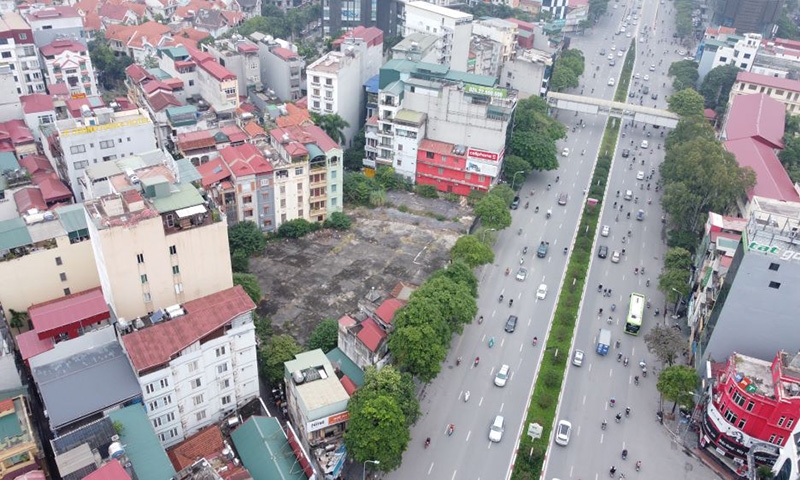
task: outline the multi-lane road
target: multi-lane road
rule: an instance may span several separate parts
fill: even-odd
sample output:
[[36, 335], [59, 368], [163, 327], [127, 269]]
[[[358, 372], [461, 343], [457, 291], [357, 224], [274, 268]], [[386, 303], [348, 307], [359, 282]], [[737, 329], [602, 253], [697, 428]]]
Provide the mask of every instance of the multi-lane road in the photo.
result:
[[[421, 399], [422, 416], [412, 429], [412, 441], [399, 469], [386, 475], [390, 479], [504, 479], [510, 472], [527, 405], [567, 263], [564, 247], [571, 247], [607, 117], [560, 112], [556, 115], [568, 126], [568, 138], [558, 146], [570, 148], [557, 171], [532, 175], [521, 189], [522, 202], [518, 210], [512, 212], [513, 224], [497, 236], [495, 263], [481, 270], [478, 305], [484, 323], [473, 322], [455, 341], [440, 375], [424, 389]], [[633, 463], [641, 458], [647, 479], [709, 478], [710, 472], [675, 449], [654, 419], [658, 403], [654, 376], [649, 376], [636, 387], [632, 381], [639, 359], [650, 360], [641, 337], [629, 337], [621, 332], [630, 292], [645, 293], [654, 306], [645, 315], [644, 333], [663, 317], [655, 319], [652, 310], [663, 305], [663, 297], [656, 289], [656, 281], [665, 251], [658, 194], [654, 190], [663, 150], [662, 132], [639, 124], [626, 127], [615, 156], [601, 222], [610, 227], [609, 237], [599, 237], [596, 244], [627, 253], [618, 264], [594, 256], [574, 346], [587, 352], [583, 367], [570, 367], [558, 415], [573, 422], [570, 445], [550, 447], [545, 478], [589, 479], [607, 475], [612, 464], [633, 479]], [[572, 39], [572, 47], [584, 51], [587, 67], [580, 87], [573, 93], [612, 100], [616, 87], [608, 85], [609, 78], [619, 79], [624, 57], [618, 57], [611, 67], [606, 55], [636, 40], [638, 81], [632, 82], [629, 103], [665, 108], [669, 92], [666, 74], [670, 62], [679, 59], [671, 42], [671, 3], [661, 4], [653, 0], [632, 0], [609, 4], [609, 13], [590, 32]], [[612, 332], [622, 347], [601, 358], [594, 353], [595, 339], [599, 326], [609, 326], [596, 315], [600, 307], [608, 311], [613, 302], [617, 306]], [[614, 395], [620, 407], [631, 406], [632, 416], [616, 424], [606, 401]], [[505, 431], [501, 442], [489, 441], [489, 429], [496, 414], [505, 417]], [[494, 376], [503, 364], [510, 366], [510, 377], [504, 387], [495, 387]], [[509, 314], [520, 317], [514, 333], [503, 331]], [[615, 192], [631, 189], [638, 202], [615, 199]], [[529, 273], [523, 282], [514, 278], [522, 260]], [[550, 244], [546, 258], [537, 258], [536, 251], [542, 241]], [[627, 368], [616, 362], [618, 350], [633, 360]], [[640, 18], [624, 27], [631, 36], [615, 34], [634, 13]], [[535, 293], [541, 283], [549, 286], [546, 299], [537, 299]], [[596, 292], [596, 284], [613, 289], [610, 299]], [[642, 181], [635, 179], [640, 170], [649, 175], [655, 169], [655, 177]], [[627, 462], [619, 458], [623, 447], [631, 451]], [[566, 205], [559, 205], [556, 198], [564, 192], [568, 197]], [[643, 222], [633, 219], [640, 208], [646, 213]], [[647, 274], [634, 276], [633, 269], [644, 266]], [[447, 424], [455, 424], [453, 436], [447, 436]], [[620, 157], [623, 147], [632, 151], [628, 158]], [[608, 430], [600, 430], [602, 419], [609, 420]], [[649, 93], [643, 96], [639, 89], [648, 84]], [[646, 150], [641, 148], [642, 139], [651, 144]], [[428, 436], [432, 442], [427, 449], [423, 443]], [[537, 346], [531, 345], [534, 337], [541, 339]], [[624, 204], [622, 213], [613, 201]], [[586, 125], [572, 129], [581, 119]]]

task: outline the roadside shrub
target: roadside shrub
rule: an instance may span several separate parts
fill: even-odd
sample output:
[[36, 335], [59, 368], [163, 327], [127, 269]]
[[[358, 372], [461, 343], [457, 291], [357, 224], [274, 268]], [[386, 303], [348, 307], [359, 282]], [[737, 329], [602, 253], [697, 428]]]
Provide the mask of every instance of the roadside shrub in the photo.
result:
[[279, 237], [286, 238], [299, 238], [304, 236], [319, 229], [319, 225], [311, 223], [304, 219], [301, 218], [288, 221], [282, 224], [278, 229], [277, 233]]
[[351, 227], [352, 223], [351, 219], [345, 214], [341, 212], [332, 212], [323, 224], [324, 228], [330, 228], [342, 231], [347, 230]]
[[231, 263], [233, 272], [242, 273], [249, 273], [249, 258], [246, 252], [241, 250], [237, 250], [232, 253], [231, 258]]
[[544, 372], [542, 380], [544, 385], [549, 388], [556, 388], [560, 385], [562, 376], [554, 370], [549, 370]]
[[435, 186], [431, 185], [420, 184], [415, 186], [415, 192], [419, 195], [424, 198], [438, 198], [439, 196], [438, 192]]
[[535, 399], [536, 403], [540, 408], [544, 410], [548, 410], [555, 405], [555, 396], [548, 392], [543, 391], [539, 391]]

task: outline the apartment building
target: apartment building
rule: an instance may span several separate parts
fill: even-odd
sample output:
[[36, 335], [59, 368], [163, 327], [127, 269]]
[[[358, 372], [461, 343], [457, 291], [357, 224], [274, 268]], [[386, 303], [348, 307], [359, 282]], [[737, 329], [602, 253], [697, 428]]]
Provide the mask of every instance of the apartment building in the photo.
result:
[[257, 397], [259, 392], [255, 332], [253, 313], [256, 306], [241, 286], [232, 287], [180, 304], [176, 304], [129, 322], [119, 322], [121, 340], [142, 391], [142, 399], [148, 417], [163, 447], [174, 445], [203, 428], [218, 422], [249, 401]]
[[394, 37], [403, 32], [398, 32], [398, 18], [402, 10], [403, 3], [398, 0], [323, 0], [322, 30], [323, 36], [328, 36], [340, 31], [348, 31], [361, 26], [376, 26], [389, 37]]
[[762, 93], [783, 104], [787, 112], [792, 115], [796, 115], [800, 114], [800, 81], [786, 78], [780, 78], [748, 72], [740, 72], [737, 76], [736, 80], [731, 90], [729, 103], [732, 103], [735, 96]]
[[33, 33], [34, 44], [38, 47], [47, 45], [59, 39], [68, 39], [77, 41], [86, 45], [86, 41], [82, 18], [77, 10], [73, 6], [59, 5], [28, 11], [24, 15]]
[[502, 65], [499, 84], [508, 89], [515, 90], [519, 99], [524, 99], [536, 95], [542, 96], [546, 94], [549, 80], [549, 76], [552, 71], [553, 59], [553, 53], [536, 49], [519, 50], [516, 56]]
[[[438, 65], [402, 60], [391, 60], [381, 70], [377, 129], [367, 129], [367, 146], [378, 149], [374, 159], [365, 159], [365, 166], [391, 165], [400, 174], [417, 182], [435, 185], [442, 191], [468, 193], [468, 189], [486, 190], [498, 178], [504, 155], [506, 131], [516, 104], [515, 94], [497, 86], [497, 78], [455, 71]], [[423, 139], [434, 141], [426, 151], [421, 148]], [[447, 169], [442, 167], [441, 162], [450, 162]], [[420, 167], [420, 162], [425, 162], [425, 167]]]
[[278, 152], [279, 161], [273, 161], [274, 171], [274, 198], [276, 227], [289, 220], [300, 218], [316, 222], [323, 222], [331, 212], [341, 211], [343, 205], [342, 186], [343, 173], [342, 166], [342, 149], [318, 127], [313, 125], [280, 127], [270, 131], [271, 146]]
[[0, 17], [0, 69], [4, 66], [14, 71], [17, 94], [21, 95], [45, 92], [44, 79], [41, 72], [38, 50], [34, 42], [33, 31], [23, 17], [18, 12], [4, 12]]
[[146, 111], [139, 109], [115, 112], [109, 108], [98, 108], [93, 110], [85, 103], [81, 109], [83, 117], [58, 120], [55, 124], [55, 134], [42, 137], [45, 153], [52, 164], [56, 166], [60, 177], [69, 183], [78, 202], [86, 199], [78, 180], [88, 165], [133, 155], [156, 149], [154, 126]]
[[239, 82], [236, 75], [218, 62], [210, 53], [201, 51], [188, 46], [180, 46], [159, 49], [159, 67], [172, 76], [181, 79], [184, 83], [187, 96], [199, 95], [214, 111], [219, 118], [232, 118], [239, 107]]
[[716, 29], [708, 28], [703, 40], [698, 48], [699, 67], [698, 69], [700, 83], [710, 71], [719, 66], [732, 65], [745, 71], [751, 70], [762, 41], [762, 35], [755, 33], [746, 33], [742, 35], [737, 35], [729, 29], [722, 28]]
[[87, 46], [80, 42], [73, 40], [56, 40], [51, 43], [43, 46], [39, 49], [43, 62], [48, 85], [63, 83], [67, 85], [69, 94], [74, 97], [85, 96], [98, 96], [95, 74]]
[[438, 59], [438, 51], [436, 47], [438, 41], [438, 37], [430, 34], [416, 33], [412, 33], [396, 44], [391, 50], [391, 58], [421, 62], [432, 63], [437, 63]]
[[500, 68], [503, 64], [511, 59], [515, 51], [517, 45], [516, 40], [519, 28], [518, 24], [505, 20], [497, 18], [481, 18], [473, 22], [472, 33], [473, 43], [477, 39], [489, 40], [498, 45], [498, 56], [495, 62], [494, 73], [483, 73], [486, 74], [497, 76]]
[[0, 477], [5, 478], [20, 478], [25, 472], [37, 469], [37, 461], [42, 453], [39, 448], [34, 428], [31, 410], [27, 398], [23, 395], [19, 395], [0, 401], [0, 429], [3, 433], [3, 437], [0, 441]]
[[225, 251], [227, 247], [227, 226], [218, 211], [208, 206], [205, 200], [191, 183], [178, 183], [168, 165], [159, 165], [111, 177], [114, 193], [85, 202], [91, 240], [101, 284], [106, 300], [118, 318], [133, 319], [167, 306], [184, 303], [232, 287], [230, 259], [228, 255], [210, 255], [209, 252]]
[[302, 76], [305, 65], [305, 60], [297, 54], [295, 45], [281, 39], [277, 39], [258, 33], [254, 33], [250, 37], [257, 42], [260, 65], [260, 80], [262, 85], [283, 101], [295, 101], [302, 98], [305, 85]]
[[261, 69], [259, 63], [259, 47], [252, 42], [235, 34], [232, 38], [218, 40], [211, 44], [204, 45], [205, 50], [212, 55], [220, 65], [231, 71], [238, 78], [238, 90], [243, 96], [252, 91], [258, 91], [262, 89], [261, 76]]
[[[230, 146], [220, 150], [220, 157], [230, 175], [230, 189], [221, 196], [230, 223], [242, 221], [252, 221], [258, 225], [265, 231], [275, 230], [275, 211], [273, 185], [273, 166], [256, 146], [249, 144], [244, 144], [239, 146]], [[272, 150], [269, 154], [274, 159], [277, 154]], [[215, 164], [213, 170], [218, 170]]]
[[82, 205], [69, 205], [48, 211], [42, 210], [0, 222], [2, 230], [9, 233], [4, 238], [0, 247], [0, 275], [13, 281], [6, 282], [0, 292], [0, 299], [6, 318], [10, 318], [10, 310], [25, 311], [32, 305], [93, 288], [100, 284], [83, 209]]
[[380, 71], [383, 55], [383, 35], [376, 27], [355, 29], [333, 43], [340, 49], [330, 52], [308, 66], [306, 70], [307, 82], [308, 106], [309, 111], [322, 115], [329, 114], [338, 114], [350, 125], [343, 130], [348, 146], [363, 123], [364, 119], [365, 94], [363, 90], [363, 84]]
[[26, 125], [37, 142], [41, 140], [42, 131], [41, 127], [55, 123], [56, 117], [54, 102], [52, 97], [44, 93], [37, 93], [20, 96], [19, 98], [23, 112], [23, 118]]
[[455, 70], [464, 72], [468, 70], [469, 50], [473, 27], [473, 15], [422, 1], [412, 1], [405, 4], [404, 9], [405, 18], [404, 22], [403, 35], [405, 37], [413, 33], [419, 33], [436, 35], [439, 39], [437, 43], [438, 58], [436, 63], [445, 65]]

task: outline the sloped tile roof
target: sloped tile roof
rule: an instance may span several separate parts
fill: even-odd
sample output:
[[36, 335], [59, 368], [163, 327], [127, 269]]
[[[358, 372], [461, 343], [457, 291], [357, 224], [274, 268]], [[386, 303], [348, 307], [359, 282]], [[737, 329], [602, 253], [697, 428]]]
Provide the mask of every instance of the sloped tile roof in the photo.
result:
[[725, 132], [727, 140], [733, 140], [752, 137], [764, 143], [773, 148], [783, 148], [783, 137], [785, 125], [785, 109], [782, 103], [764, 94], [759, 93], [755, 94], [739, 95], [734, 96], [728, 115]]
[[220, 150], [220, 154], [223, 159], [234, 176], [238, 177], [250, 175], [266, 174], [272, 172], [273, 168], [270, 162], [266, 160], [261, 152], [254, 145], [246, 143], [238, 146], [230, 146]]
[[230, 177], [231, 173], [226, 163], [220, 158], [218, 157], [196, 167], [202, 178], [201, 182], [204, 188], [207, 188], [217, 183], [222, 180]]
[[20, 99], [24, 113], [28, 114], [45, 112], [50, 111], [54, 111], [54, 106], [52, 98], [48, 95], [44, 94], [32, 94], [28, 95], [20, 96]]
[[178, 444], [172, 447], [167, 450], [167, 456], [177, 472], [193, 464], [197, 461], [203, 458], [210, 458], [221, 454], [224, 447], [222, 433], [217, 425], [212, 425], [205, 428]]
[[759, 196], [783, 201], [800, 202], [800, 197], [796, 191], [792, 182], [773, 149], [763, 143], [752, 138], [743, 138], [734, 140], [729, 140], [723, 143], [725, 149], [732, 153], [741, 167], [750, 167], [756, 172], [756, 186], [748, 193], [748, 197]]
[[372, 353], [376, 352], [381, 343], [382, 340], [386, 338], [386, 334], [377, 324], [374, 319], [368, 318], [360, 324], [362, 328], [357, 335], [359, 339]]
[[52, 335], [47, 333], [67, 325], [85, 322], [95, 323], [110, 317], [109, 309], [100, 287], [88, 290], [34, 305], [28, 308], [30, 320], [41, 339]]

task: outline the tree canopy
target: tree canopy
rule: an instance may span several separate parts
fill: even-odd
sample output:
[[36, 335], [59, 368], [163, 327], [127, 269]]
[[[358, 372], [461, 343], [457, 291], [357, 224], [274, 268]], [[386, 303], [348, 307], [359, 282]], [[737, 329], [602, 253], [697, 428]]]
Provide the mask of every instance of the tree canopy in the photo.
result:
[[482, 242], [474, 235], [464, 235], [457, 240], [450, 252], [451, 259], [455, 261], [460, 261], [472, 268], [493, 262], [494, 258], [494, 253], [491, 248]]
[[591, 20], [595, 21], [607, 13], [609, 0], [589, 0], [589, 9], [588, 14]]
[[741, 70], [734, 65], [721, 65], [711, 70], [703, 80], [699, 92], [703, 96], [706, 108], [714, 109], [718, 115], [723, 115], [727, 107], [730, 93], [737, 76]]
[[786, 117], [784, 133], [784, 148], [777, 154], [780, 160], [793, 182], [800, 182], [800, 118], [787, 113]]
[[319, 126], [328, 136], [339, 144], [344, 145], [347, 139], [343, 129], [350, 127], [349, 123], [338, 114], [327, 114], [321, 115], [314, 112], [310, 112], [311, 118], [315, 125]]
[[124, 88], [125, 74], [125, 69], [134, 62], [129, 56], [125, 55], [116, 56], [109, 46], [107, 41], [102, 33], [98, 33], [97, 37], [88, 44], [88, 48], [92, 65], [95, 70], [98, 74], [98, 79], [101, 86], [107, 90], [115, 90]]
[[483, 225], [487, 228], [492, 228], [499, 230], [506, 228], [511, 225], [511, 215], [509, 209], [509, 204], [504, 201], [500, 196], [494, 195], [487, 195], [477, 203], [474, 210], [476, 215], [480, 218]]
[[[523, 159], [529, 166], [529, 170], [553, 170], [558, 168], [558, 160], [555, 142], [566, 137], [566, 129], [563, 124], [554, 119], [547, 114], [548, 108], [545, 100], [537, 96], [533, 96], [518, 102], [514, 117], [514, 127], [508, 147], [509, 155]], [[518, 170], [511, 171], [508, 166], [511, 175]]]
[[698, 68], [698, 64], [691, 60], [681, 60], [671, 64], [668, 70], [668, 75], [674, 77], [673, 82], [673, 89], [676, 91], [680, 91], [689, 88], [696, 88], [696, 85], [699, 78]]
[[668, 97], [667, 101], [669, 110], [681, 117], [698, 116], [703, 116], [704, 110], [704, 99], [698, 92], [691, 88], [687, 88]]
[[309, 338], [308, 343], [308, 350], [321, 349], [326, 353], [337, 347], [338, 341], [338, 325], [335, 319], [325, 319], [316, 325]]
[[295, 358], [296, 355], [304, 350], [299, 346], [291, 336], [284, 334], [271, 337], [258, 353], [259, 357], [259, 363], [262, 374], [271, 385], [275, 385], [282, 381], [284, 377], [284, 363]]
[[266, 243], [266, 239], [263, 233], [259, 228], [257, 224], [251, 221], [241, 221], [228, 228], [228, 233], [229, 249], [231, 253], [239, 251], [249, 256], [260, 253], [264, 250]]
[[259, 304], [262, 298], [262, 292], [256, 276], [248, 273], [235, 272], [233, 274], [233, 285], [241, 285], [244, 290], [257, 306]]
[[583, 74], [585, 67], [585, 62], [583, 54], [580, 50], [574, 49], [566, 49], [555, 60], [551, 77], [549, 83], [550, 90], [558, 92], [568, 88], [576, 88], [579, 84], [579, 77]]
[[660, 360], [668, 365], [673, 365], [676, 359], [686, 348], [686, 341], [678, 330], [662, 324], [658, 324], [644, 336], [644, 339], [649, 351], [657, 356]]
[[659, 375], [657, 385], [657, 389], [665, 399], [674, 402], [673, 409], [673, 413], [677, 405], [685, 406], [689, 408], [694, 408], [694, 393], [698, 385], [699, 378], [695, 369], [684, 365], [673, 365], [663, 369]]

